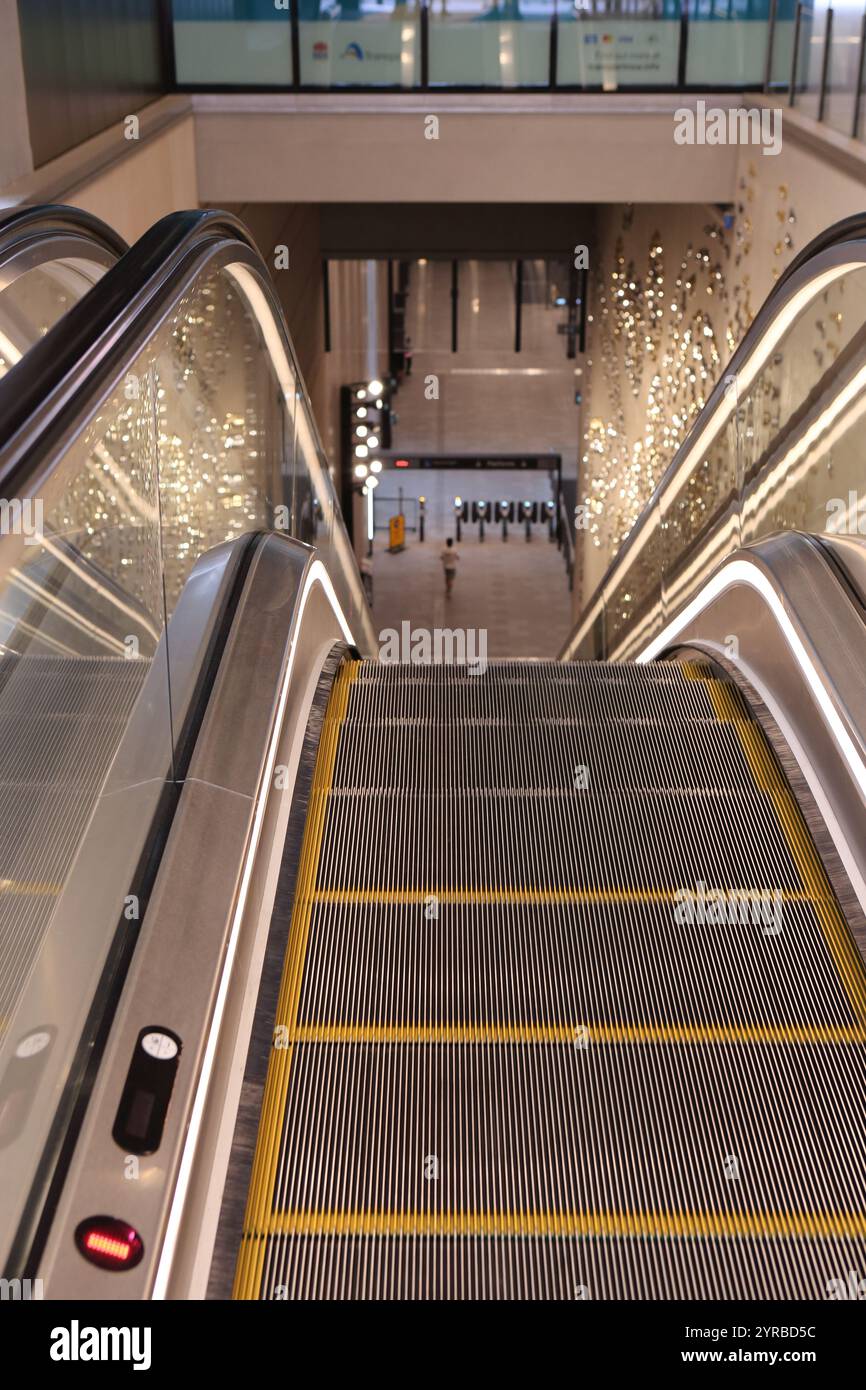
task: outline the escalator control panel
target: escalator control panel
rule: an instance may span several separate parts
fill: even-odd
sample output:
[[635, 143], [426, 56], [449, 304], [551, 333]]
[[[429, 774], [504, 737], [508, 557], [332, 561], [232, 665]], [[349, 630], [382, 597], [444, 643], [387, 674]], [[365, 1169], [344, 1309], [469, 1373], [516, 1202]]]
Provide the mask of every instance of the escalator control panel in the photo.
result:
[[160, 1145], [181, 1051], [181, 1041], [177, 1035], [164, 1027], [151, 1026], [141, 1030], [135, 1048], [112, 1132], [115, 1142], [128, 1153], [146, 1155], [155, 1152]]

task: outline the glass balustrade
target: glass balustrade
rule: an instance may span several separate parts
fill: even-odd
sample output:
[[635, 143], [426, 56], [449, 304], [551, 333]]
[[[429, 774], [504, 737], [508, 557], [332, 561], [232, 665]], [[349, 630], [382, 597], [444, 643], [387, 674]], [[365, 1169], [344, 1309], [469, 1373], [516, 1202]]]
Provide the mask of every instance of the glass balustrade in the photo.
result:
[[176, 80], [182, 85], [284, 86], [292, 82], [293, 68], [292, 18], [288, 5], [275, 4], [273, 0], [173, 0], [172, 11]]
[[438, 89], [524, 91], [767, 91], [791, 95], [804, 115], [820, 118], [845, 135], [863, 134], [857, 87], [863, 76], [864, 0], [832, 6], [825, 0], [576, 0], [170, 0], [177, 83], [183, 88], [275, 89], [288, 91]]
[[794, 530], [819, 535], [866, 536], [866, 504], [862, 484], [862, 421], [866, 412], [866, 273], [861, 242], [816, 255], [807, 273], [796, 274], [748, 353], [722, 381], [594, 595], [589, 595], [570, 655], [580, 658], [636, 654], [677, 610], [696, 592], [726, 555], [781, 531]]
[[[274, 294], [251, 258], [213, 249], [155, 319], [153, 329], [67, 428], [49, 473], [34, 487], [0, 501], [0, 1182], [6, 1192], [26, 1193], [64, 1086], [75, 1086], [75, 1053], [89, 1017], [98, 1019], [111, 985], [109, 964], [139, 921], [137, 877], [153, 820], [178, 772], [174, 759], [191, 691], [180, 673], [189, 667], [183, 589], [205, 552], [256, 530], [279, 529], [316, 547], [353, 632], [369, 627], [363, 590], [323, 450]], [[11, 1236], [17, 1209], [12, 1201], [0, 1213], [0, 1246]], [[15, 391], [15, 362], [0, 383], [0, 390]], [[12, 460], [1, 457], [0, 466], [9, 477]]]

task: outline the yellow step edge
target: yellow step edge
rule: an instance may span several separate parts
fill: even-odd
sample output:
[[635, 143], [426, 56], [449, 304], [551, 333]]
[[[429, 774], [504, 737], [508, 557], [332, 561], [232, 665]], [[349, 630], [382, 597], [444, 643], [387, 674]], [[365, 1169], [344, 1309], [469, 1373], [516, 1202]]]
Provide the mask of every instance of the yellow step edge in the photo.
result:
[[538, 1211], [497, 1212], [493, 1211], [446, 1212], [362, 1210], [340, 1211], [299, 1211], [276, 1212], [246, 1240], [248, 1244], [265, 1247], [267, 1237], [314, 1236], [351, 1236], [506, 1237], [564, 1238], [575, 1237], [605, 1238], [722, 1239], [859, 1239], [866, 1236], [866, 1212], [756, 1210], [752, 1211]]
[[[313, 902], [313, 893], [320, 857], [327, 801], [333, 779], [339, 734], [346, 715], [351, 687], [357, 675], [359, 662], [345, 660], [334, 680], [321, 732], [301, 850], [292, 916], [274, 1026], [284, 1028], [289, 1039], [295, 1031]], [[244, 1230], [261, 1228], [266, 1222], [272, 1207], [293, 1051], [291, 1041], [287, 1047], [271, 1049], [244, 1220]], [[232, 1298], [257, 1299], [261, 1285], [264, 1253], [260, 1243], [243, 1240], [238, 1254]]]
[[[570, 887], [555, 889], [511, 888], [443, 888], [433, 886], [426, 888], [321, 888], [312, 896], [315, 905], [345, 905], [361, 903], [372, 905], [423, 905], [431, 898], [436, 898], [440, 904], [541, 905], [644, 903], [676, 904], [682, 889], [621, 888], [601, 889]], [[746, 899], [767, 889], [706, 887], [706, 896], [721, 891], [728, 896]], [[811, 892], [803, 889], [784, 889], [780, 891], [781, 901], [811, 903], [817, 901]]]
[[667, 1044], [832, 1045], [853, 1045], [866, 1043], [866, 1029], [839, 1025], [810, 1025], [618, 1024], [463, 1024], [451, 1023], [412, 1025], [388, 1024], [299, 1024], [290, 1040], [300, 1044], [441, 1044], [468, 1045], [491, 1044], [570, 1045], [581, 1047], [592, 1043], [615, 1044]]

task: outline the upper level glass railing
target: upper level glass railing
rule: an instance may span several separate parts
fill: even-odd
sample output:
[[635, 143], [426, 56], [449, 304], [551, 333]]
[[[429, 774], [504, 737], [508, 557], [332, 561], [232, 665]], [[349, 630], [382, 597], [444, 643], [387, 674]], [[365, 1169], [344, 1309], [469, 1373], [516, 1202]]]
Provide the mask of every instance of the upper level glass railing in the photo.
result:
[[[171, 0], [177, 84], [184, 88], [398, 90], [402, 89], [615, 91], [760, 89], [789, 85], [796, 48], [800, 86], [812, 86], [812, 9], [793, 0], [284, 0]], [[839, 49], [847, 83], [850, 79], [848, 52]]]
[[170, 0], [176, 83], [183, 90], [379, 91], [426, 90], [541, 92], [764, 91], [782, 94], [785, 101], [846, 135], [862, 139], [866, 56], [866, 8], [861, 0], [830, 6], [826, 0]]
[[562, 654], [568, 659], [628, 659], [637, 655], [686, 603], [727, 555], [777, 532], [789, 530], [841, 536], [866, 536], [866, 495], [863, 491], [862, 420], [866, 407], [866, 220], [859, 218], [830, 229], [803, 254], [771, 294], [719, 384], [591, 599]]

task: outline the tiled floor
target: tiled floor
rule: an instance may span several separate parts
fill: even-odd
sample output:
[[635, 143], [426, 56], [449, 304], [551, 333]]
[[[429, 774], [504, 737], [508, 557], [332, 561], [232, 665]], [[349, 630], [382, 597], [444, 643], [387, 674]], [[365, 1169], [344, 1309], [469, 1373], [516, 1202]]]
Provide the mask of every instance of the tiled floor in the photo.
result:
[[468, 473], [449, 471], [382, 475], [382, 501], [377, 509], [377, 525], [397, 510], [397, 504], [383, 499], [396, 497], [397, 482], [404, 492], [404, 508], [409, 524], [415, 523], [418, 495], [427, 497], [426, 541], [420, 543], [416, 533], [407, 533], [406, 550], [394, 555], [387, 553], [387, 531], [376, 531], [373, 565], [374, 593], [373, 619], [377, 632], [399, 628], [404, 620], [416, 628], [471, 628], [487, 630], [487, 656], [491, 659], [510, 657], [554, 658], [571, 628], [571, 600], [564, 561], [555, 543], [549, 542], [546, 525], [535, 525], [528, 543], [519, 527], [511, 527], [508, 542], [503, 542], [498, 525], [487, 527], [484, 543], [479, 541], [477, 523], [463, 527], [458, 572], [451, 597], [446, 599], [441, 555], [446, 535], [454, 535], [453, 496], [547, 500], [551, 490], [546, 474], [518, 473]]

